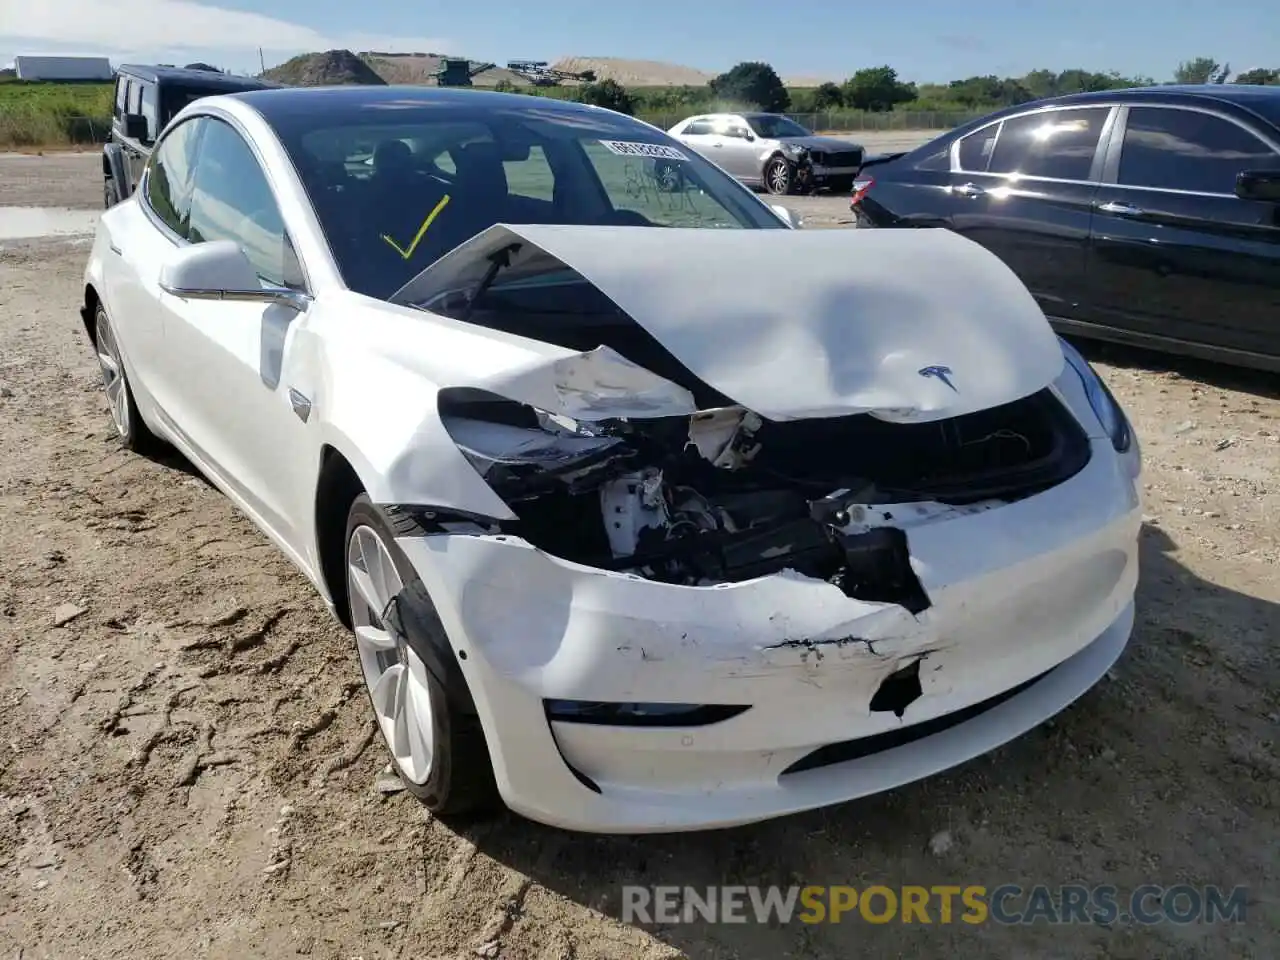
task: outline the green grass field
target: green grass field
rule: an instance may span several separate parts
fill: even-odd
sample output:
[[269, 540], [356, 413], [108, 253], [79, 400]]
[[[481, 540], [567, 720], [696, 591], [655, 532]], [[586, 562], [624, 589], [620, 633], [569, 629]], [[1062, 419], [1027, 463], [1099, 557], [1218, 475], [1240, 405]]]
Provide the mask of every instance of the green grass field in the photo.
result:
[[0, 83], [0, 149], [101, 142], [109, 128], [113, 85], [109, 83], [49, 83], [8, 80]]

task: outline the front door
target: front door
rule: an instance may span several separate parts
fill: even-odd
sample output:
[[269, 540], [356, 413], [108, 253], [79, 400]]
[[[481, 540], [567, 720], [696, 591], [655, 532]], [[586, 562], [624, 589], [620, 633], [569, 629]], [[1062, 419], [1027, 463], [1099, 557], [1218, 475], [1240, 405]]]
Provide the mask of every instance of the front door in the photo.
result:
[[718, 162], [730, 173], [741, 180], [750, 181], [759, 180], [761, 176], [761, 165], [756, 147], [757, 141], [744, 122], [736, 119], [731, 121], [721, 132], [720, 145], [717, 149], [719, 157]]
[[[181, 380], [182, 406], [172, 413], [176, 429], [211, 470], [241, 497], [258, 517], [304, 557], [309, 546], [305, 539], [316, 465], [307, 459], [314, 447], [307, 436], [306, 401], [313, 395], [314, 385], [299, 379], [304, 373], [294, 354], [308, 315], [277, 304], [183, 299], [163, 293], [167, 349], [173, 375]], [[273, 190], [252, 149], [235, 128], [221, 119], [209, 117], [199, 145], [188, 232], [190, 243], [231, 239], [238, 243], [266, 285], [303, 289], [301, 273]]]
[[1242, 123], [1224, 115], [1178, 107], [1128, 106], [1117, 130], [1118, 158], [1109, 158], [1107, 183], [1098, 192], [1088, 263], [1088, 285], [1096, 322], [1124, 331], [1270, 355], [1280, 355], [1280, 205], [1235, 197], [1236, 176], [1245, 170], [1280, 170], [1280, 151]]
[[1086, 255], [1094, 199], [1101, 170], [1101, 145], [1113, 110], [1107, 106], [1043, 110], [1008, 118], [961, 139], [948, 186], [947, 225], [997, 254], [1021, 278], [1049, 317], [1075, 318], [1081, 314]]

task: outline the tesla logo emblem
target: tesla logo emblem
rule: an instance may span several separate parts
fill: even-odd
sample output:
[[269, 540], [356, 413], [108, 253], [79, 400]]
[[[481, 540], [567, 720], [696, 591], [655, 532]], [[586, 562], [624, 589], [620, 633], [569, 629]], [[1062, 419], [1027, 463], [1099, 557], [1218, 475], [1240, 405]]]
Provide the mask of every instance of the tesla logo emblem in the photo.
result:
[[950, 387], [953, 391], [959, 392], [951, 381], [952, 371], [950, 367], [939, 365], [930, 365], [919, 369], [918, 374], [923, 377], [936, 379]]

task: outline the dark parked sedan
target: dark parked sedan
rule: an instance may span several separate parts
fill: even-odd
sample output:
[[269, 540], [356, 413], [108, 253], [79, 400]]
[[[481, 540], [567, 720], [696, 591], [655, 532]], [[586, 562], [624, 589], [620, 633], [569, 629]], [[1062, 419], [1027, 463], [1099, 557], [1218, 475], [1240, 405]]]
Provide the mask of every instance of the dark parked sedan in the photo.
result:
[[1148, 87], [1068, 96], [1013, 107], [965, 125], [909, 153], [868, 160], [857, 180], [851, 205], [860, 226], [891, 227], [945, 226], [990, 248], [1021, 276], [1059, 332], [1136, 344], [1280, 371], [1280, 87], [1224, 85]]

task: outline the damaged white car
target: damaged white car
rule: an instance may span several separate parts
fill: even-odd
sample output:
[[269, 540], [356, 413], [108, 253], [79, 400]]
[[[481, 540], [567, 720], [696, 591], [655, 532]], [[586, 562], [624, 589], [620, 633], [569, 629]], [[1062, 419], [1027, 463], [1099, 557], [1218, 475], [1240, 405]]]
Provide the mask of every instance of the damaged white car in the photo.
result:
[[[1124, 414], [1088, 364], [1057, 338], [1016, 276], [981, 247], [946, 231], [795, 231], [743, 186], [647, 124], [588, 106], [473, 91], [354, 87], [253, 92], [196, 101], [164, 131], [136, 194], [104, 214], [86, 274], [83, 317], [101, 365], [113, 423], [131, 450], [167, 440], [202, 470], [301, 568], [348, 626], [386, 744], [407, 787], [438, 813], [497, 801], [539, 821], [598, 832], [670, 831], [745, 823], [884, 790], [964, 762], [1030, 729], [1082, 695], [1119, 657], [1133, 626], [1139, 520], [1139, 449]], [[654, 158], [682, 165], [678, 192], [653, 180]]]

